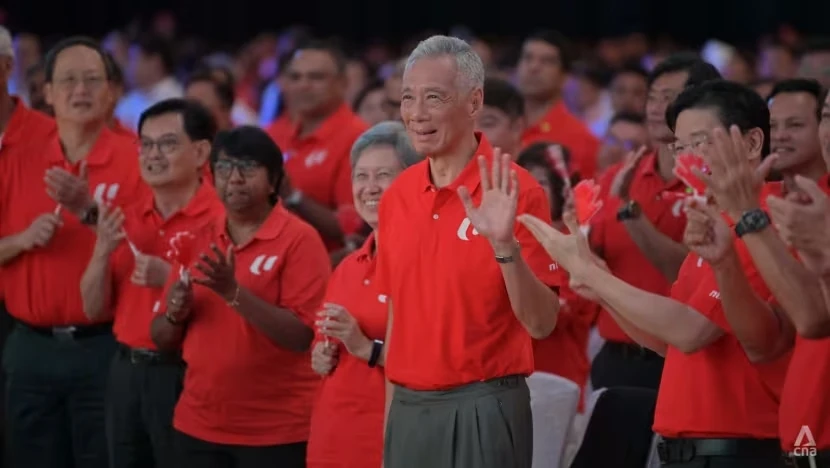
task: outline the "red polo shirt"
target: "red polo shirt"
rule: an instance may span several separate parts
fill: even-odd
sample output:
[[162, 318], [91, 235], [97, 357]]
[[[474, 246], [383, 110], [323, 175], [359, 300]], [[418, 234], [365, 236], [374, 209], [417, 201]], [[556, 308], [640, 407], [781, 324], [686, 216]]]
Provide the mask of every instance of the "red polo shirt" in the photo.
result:
[[569, 379], [580, 387], [579, 411], [583, 411], [584, 391], [590, 371], [590, 365], [587, 352], [590, 330], [596, 318], [599, 309], [598, 305], [579, 296], [566, 286], [560, 288], [560, 303], [561, 307], [556, 327], [549, 337], [542, 340], [533, 340], [534, 358], [536, 371], [548, 372]]
[[[816, 339], [807, 339], [797, 335], [795, 344], [782, 392], [780, 406], [779, 437], [785, 450], [792, 451], [804, 425], [810, 429], [818, 450], [830, 450], [830, 396], [827, 391], [830, 384], [830, 338]], [[818, 181], [818, 185], [830, 196], [830, 182], [827, 174]], [[767, 195], [781, 195], [781, 184], [767, 184]], [[806, 438], [801, 440], [799, 447], [806, 447], [808, 442]]]
[[[603, 207], [592, 221], [589, 235], [591, 246], [603, 257], [613, 275], [642, 290], [665, 296], [669, 296], [671, 284], [645, 256], [631, 238], [624, 224], [617, 220], [617, 213], [624, 203], [609, 193], [614, 179], [621, 169], [622, 163], [611, 167], [599, 180]], [[663, 234], [677, 242], [682, 242], [686, 221], [681, 197], [663, 196], [667, 192], [685, 194], [685, 186], [676, 179], [665, 181], [660, 175], [657, 165], [657, 153], [653, 152], [643, 157], [638, 166], [630, 187], [629, 196], [640, 204], [643, 216], [647, 219]], [[598, 319], [598, 330], [603, 339], [614, 342], [636, 344], [616, 322], [611, 314], [602, 309]]]
[[[655, 413], [654, 431], [665, 437], [711, 438], [778, 438], [778, 408], [780, 392], [789, 359], [788, 355], [771, 363], [752, 365], [725, 318], [720, 299], [720, 293], [713, 272], [707, 263], [695, 254], [690, 254], [683, 264], [671, 292], [671, 297], [691, 307], [711, 320], [726, 332], [723, 336], [708, 346], [693, 353], [686, 354], [670, 346], [667, 353]], [[763, 299], [771, 299], [771, 295], [756, 269], [744, 244], [738, 239], [736, 246], [744, 270], [754, 291]]]
[[[83, 312], [78, 282], [92, 254], [95, 241], [94, 231], [63, 209], [62, 215], [63, 223], [46, 247], [34, 249], [19, 256], [7, 264], [4, 270], [7, 306], [11, 314], [18, 319], [33, 326], [54, 326], [81, 325], [90, 323]], [[25, 157], [3, 158], [0, 169], [3, 208], [0, 212], [0, 238], [26, 230], [39, 215], [55, 212], [56, 204], [46, 193], [43, 180], [45, 171], [52, 166], [64, 166], [65, 158], [56, 132], [52, 132], [49, 138], [39, 141], [32, 141], [27, 133]], [[86, 159], [90, 192], [95, 199], [122, 206], [141, 197], [146, 188], [140, 177], [136, 143], [103, 128]]]
[[[514, 374], [529, 375], [534, 369], [531, 337], [512, 311], [501, 271], [489, 242], [474, 229], [467, 218], [456, 189], [463, 185], [468, 189], [475, 203], [480, 203], [482, 194], [478, 164], [474, 157], [450, 185], [439, 189], [431, 183], [429, 160], [419, 162], [400, 174], [384, 194], [379, 211], [378, 288], [392, 300], [393, 326], [387, 352], [387, 377], [396, 384], [418, 390], [443, 389]], [[515, 234], [521, 246], [521, 254], [535, 274], [546, 284], [556, 288], [562, 284], [562, 275], [557, 266], [527, 229], [517, 222]], [[519, 179], [518, 214], [528, 213], [550, 223], [549, 201], [542, 188], [527, 171], [513, 163]], [[479, 145], [475, 155], [483, 155], [491, 162], [493, 150], [484, 136], [476, 132]]]
[[[367, 362], [353, 356], [340, 344], [338, 364], [332, 374], [324, 378], [320, 394], [312, 412], [311, 429], [307, 452], [308, 468], [378, 468], [382, 463], [385, 379], [382, 367], [370, 368]], [[329, 281], [325, 302], [338, 304], [346, 308], [354, 318], [365, 335], [371, 340], [384, 340], [389, 308], [382, 298], [375, 281], [374, 239], [372, 235], [361, 248], [348, 256], [340, 263]]]
[[[333, 210], [337, 210], [343, 206], [353, 205], [353, 196], [351, 188], [351, 177], [350, 154], [353, 143], [369, 127], [344, 103], [320, 124], [318, 128], [308, 135], [299, 136], [300, 128], [286, 117], [282, 117], [273, 123], [267, 130], [282, 151], [284, 156], [286, 172], [294, 188], [300, 190], [304, 195]], [[340, 225], [346, 235], [354, 232], [347, 229], [354, 223], [347, 223]], [[326, 243], [332, 248], [340, 247], [340, 243], [330, 241]]]
[[[166, 219], [161, 218], [155, 206], [154, 198], [150, 192], [141, 200], [126, 211], [125, 229], [128, 239], [142, 254], [161, 258], [169, 262], [166, 255], [170, 247], [170, 238], [180, 231], [201, 232], [208, 223], [214, 222], [224, 214], [224, 208], [211, 185], [202, 185], [184, 208]], [[114, 317], [113, 330], [118, 341], [128, 347], [142, 349], [157, 349], [150, 336], [150, 325], [156, 312], [160, 309], [163, 289], [137, 286], [130, 280], [135, 267], [135, 257], [128, 243], [123, 242], [113, 254], [110, 260]]]
[[[55, 122], [49, 117], [42, 113], [30, 109], [18, 98], [12, 97], [15, 107], [3, 132], [0, 136], [0, 161], [6, 159], [25, 158], [32, 154], [36, 154], [36, 150], [32, 151], [32, 147], [39, 144], [55, 131]], [[9, 199], [0, 185], [0, 219], [3, 219], [4, 207], [4, 200]], [[3, 280], [3, 267], [0, 265], [0, 301], [4, 299]], [[3, 174], [7, 171], [0, 162], [0, 181], [4, 181]]]
[[[176, 407], [173, 424], [176, 429], [192, 437], [214, 443], [250, 446], [278, 445], [307, 441], [312, 406], [321, 380], [310, 368], [310, 352], [292, 352], [276, 345], [215, 293], [195, 284], [192, 313], [183, 344], [183, 357], [187, 364], [183, 391]], [[322, 241], [314, 229], [278, 204], [250, 241], [234, 247], [236, 276], [239, 285], [268, 303], [290, 311], [312, 328], [323, 299], [330, 272], [330, 261]], [[223, 216], [198, 237], [202, 242], [196, 252], [205, 252], [213, 242], [224, 252], [232, 244], [225, 230], [226, 222]]]
[[522, 145], [526, 146], [539, 142], [559, 143], [570, 150], [573, 171], [578, 173], [584, 178], [593, 178], [597, 168], [597, 160], [600, 142], [591, 132], [585, 124], [568, 111], [562, 99], [550, 108], [541, 120], [527, 127], [522, 136]]

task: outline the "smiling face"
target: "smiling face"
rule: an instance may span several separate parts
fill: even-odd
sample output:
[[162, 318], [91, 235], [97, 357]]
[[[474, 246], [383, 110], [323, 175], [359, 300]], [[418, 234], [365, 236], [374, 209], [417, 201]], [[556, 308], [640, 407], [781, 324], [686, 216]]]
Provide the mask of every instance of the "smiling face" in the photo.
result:
[[201, 175], [201, 169], [207, 160], [210, 148], [209, 142], [205, 141], [192, 142], [185, 132], [181, 114], [175, 113], [166, 113], [146, 119], [140, 130], [140, 152], [139, 161], [142, 178], [152, 188], [167, 186], [188, 184]]
[[382, 195], [392, 182], [403, 169], [399, 159], [393, 147], [388, 145], [375, 145], [367, 148], [361, 153], [352, 170], [352, 185], [355, 208], [362, 219], [374, 229], [377, 228], [378, 216], [378, 206]]
[[433, 157], [440, 157], [459, 145], [461, 141], [472, 133], [476, 118], [481, 109], [483, 94], [480, 86], [468, 91], [459, 86], [458, 69], [454, 59], [449, 56], [419, 59], [407, 69], [404, 75], [401, 105], [401, 115], [408, 134], [416, 152]]
[[818, 135], [818, 127], [817, 108], [820, 104], [812, 94], [805, 92], [794, 92], [790, 93], [779, 93], [769, 101], [771, 132], [771, 152], [779, 155], [774, 168], [778, 170], [786, 170], [791, 168], [802, 167], [820, 156], [821, 152]]

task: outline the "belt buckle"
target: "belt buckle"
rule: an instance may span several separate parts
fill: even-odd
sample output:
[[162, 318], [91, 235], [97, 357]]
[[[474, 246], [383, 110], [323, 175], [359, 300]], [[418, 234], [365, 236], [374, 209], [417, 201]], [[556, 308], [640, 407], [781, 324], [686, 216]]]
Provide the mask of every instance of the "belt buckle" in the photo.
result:
[[52, 336], [60, 341], [74, 341], [74, 334], [77, 328], [73, 326], [68, 326], [66, 327], [52, 327]]

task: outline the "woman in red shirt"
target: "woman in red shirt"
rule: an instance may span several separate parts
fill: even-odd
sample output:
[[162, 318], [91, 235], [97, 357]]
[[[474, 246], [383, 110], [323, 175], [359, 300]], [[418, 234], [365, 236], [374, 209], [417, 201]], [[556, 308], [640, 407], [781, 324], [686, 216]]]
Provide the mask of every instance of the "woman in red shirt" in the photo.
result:
[[[172, 245], [180, 264], [191, 266], [192, 280], [176, 268], [168, 290], [165, 310], [153, 320], [151, 336], [161, 350], [180, 349], [187, 365], [183, 389], [173, 415], [174, 439], [179, 455], [177, 466], [192, 468], [304, 468], [312, 405], [320, 382], [308, 366], [315, 314], [320, 308], [331, 267], [324, 244], [316, 231], [277, 202], [276, 194], [283, 175], [282, 153], [264, 131], [257, 128], [244, 126], [219, 134], [214, 142], [211, 157], [216, 191], [226, 210], [203, 231], [179, 234], [177, 244]], [[188, 252], [199, 255], [190, 259]]]
[[312, 369], [324, 377], [321, 392], [313, 410], [308, 448], [307, 463], [308, 468], [379, 468], [382, 460], [385, 389], [382, 356], [383, 339], [386, 333], [387, 311], [384, 295], [376, 288], [374, 280], [378, 214], [377, 209], [381, 196], [397, 175], [420, 158], [411, 147], [403, 125], [397, 122], [382, 122], [369, 129], [355, 141], [351, 153], [352, 183], [355, 207], [362, 219], [372, 227], [373, 233], [359, 249], [344, 259], [335, 270], [329, 282], [323, 310], [318, 313], [318, 336], [312, 352]]

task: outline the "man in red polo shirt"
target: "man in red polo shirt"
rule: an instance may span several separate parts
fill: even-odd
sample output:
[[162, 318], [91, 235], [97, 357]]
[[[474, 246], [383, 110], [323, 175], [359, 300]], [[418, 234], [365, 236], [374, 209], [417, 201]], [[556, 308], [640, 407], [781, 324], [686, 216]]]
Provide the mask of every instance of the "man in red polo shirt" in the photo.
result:
[[[740, 468], [784, 467], [778, 441], [778, 397], [788, 362], [786, 358], [762, 365], [753, 365], [746, 357], [735, 331], [726, 319], [724, 309], [743, 309], [756, 314], [771, 313], [771, 295], [741, 239], [734, 241], [727, 222], [722, 220], [719, 206], [700, 206], [705, 203], [691, 197], [686, 202], [689, 220], [683, 240], [692, 251], [680, 269], [669, 298], [644, 291], [621, 280], [591, 260], [590, 248], [582, 235], [565, 235], [529, 216], [520, 216], [520, 220], [530, 228], [552, 256], [571, 274], [572, 286], [587, 296], [600, 301], [638, 341], [666, 357], [655, 413], [654, 431], [664, 437], [659, 450], [663, 466], [687, 468], [718, 465]], [[672, 104], [667, 112], [667, 122], [674, 131], [681, 151], [693, 151], [709, 161], [713, 146], [721, 145], [726, 136], [726, 128], [732, 128], [734, 141], [749, 148], [747, 156], [756, 164], [769, 150], [769, 113], [763, 100], [751, 89], [731, 82], [715, 80], [685, 90]], [[751, 227], [742, 219], [734, 226], [738, 235]], [[720, 223], [706, 222], [706, 215]]]
[[562, 89], [571, 64], [571, 58], [566, 37], [555, 31], [542, 31], [525, 38], [517, 68], [518, 87], [525, 100], [525, 114], [528, 127], [523, 131], [522, 142], [524, 146], [541, 141], [561, 144], [571, 151], [574, 171], [584, 178], [592, 178], [596, 170], [599, 141], [582, 122], [569, 112], [561, 98]]
[[291, 110], [291, 118], [286, 116], [273, 124], [267, 131], [284, 153], [286, 175], [280, 194], [285, 205], [316, 228], [331, 249], [342, 248], [345, 235], [354, 233], [354, 225], [363, 225], [355, 213], [345, 217], [337, 215], [339, 211], [352, 213], [351, 175], [349, 161], [349, 152], [356, 138], [369, 127], [352, 112], [344, 98], [346, 85], [346, 59], [336, 46], [323, 42], [311, 42], [298, 48], [289, 62], [284, 85], [285, 97]]
[[[696, 57], [683, 54], [667, 58], [650, 74], [647, 104], [647, 126], [650, 148], [639, 157], [611, 166], [599, 180], [603, 205], [600, 212], [592, 219], [589, 237], [593, 249], [606, 263], [612, 274], [637, 288], [664, 296], [669, 294], [671, 286], [688, 250], [681, 242], [686, 222], [680, 199], [687, 188], [673, 176], [674, 156], [668, 146], [675, 138], [665, 121], [665, 113], [668, 106], [685, 87], [698, 85], [719, 76], [714, 67]], [[591, 380], [594, 388], [624, 386], [658, 389], [664, 360], [657, 354], [638, 345], [608, 311], [603, 310], [598, 317], [598, 330], [605, 343], [592, 363]]]
[[529, 395], [525, 377], [534, 371], [532, 338], [544, 338], [555, 328], [560, 301], [554, 289], [562, 282], [558, 268], [526, 231], [515, 226], [515, 213], [531, 213], [551, 223], [549, 202], [543, 189], [530, 174], [510, 161], [510, 156], [492, 148], [484, 135], [473, 131], [483, 104], [484, 66], [467, 42], [446, 36], [434, 36], [420, 43], [408, 59], [403, 80], [401, 115], [415, 150], [428, 158], [404, 171], [385, 192], [379, 211], [378, 290], [385, 293], [389, 309], [386, 366], [387, 378], [394, 388], [389, 388], [384, 462], [387, 467], [530, 467], [532, 455], [532, 430]]
[[[78, 282], [95, 244], [94, 231], [84, 224], [95, 224], [98, 219], [93, 200], [118, 205], [138, 198], [144, 188], [139, 176], [135, 141], [118, 136], [107, 128], [107, 112], [112, 74], [97, 43], [86, 38], [69, 38], [56, 45], [45, 59], [47, 101], [54, 107], [58, 130], [39, 140], [26, 133], [20, 154], [0, 160], [0, 261], [3, 265], [7, 307], [18, 323], [6, 346], [5, 371], [14, 378], [8, 381], [6, 403], [12, 467], [64, 466], [72, 460], [81, 467], [108, 467], [104, 429], [104, 396], [110, 358], [115, 349], [110, 323], [91, 321], [84, 315]], [[46, 193], [35, 189], [45, 180]]]
[[[777, 306], [764, 315], [742, 309], [729, 310], [727, 316], [749, 359], [758, 362], [767, 361], [793, 349], [792, 358], [781, 396], [780, 419], [780, 436], [783, 448], [797, 458], [810, 457], [810, 453], [797, 451], [809, 440], [803, 438], [804, 426], [809, 429], [825, 463], [830, 463], [830, 418], [825, 410], [828, 399], [826, 386], [830, 375], [830, 312], [823, 289], [822, 278], [795, 257], [776, 231], [765, 207], [764, 193], [780, 196], [789, 195], [797, 199], [800, 193], [815, 203], [822, 201], [830, 191], [828, 176], [819, 141], [819, 118], [823, 127], [830, 126], [830, 115], [822, 116], [822, 105], [828, 109], [821, 86], [815, 80], [793, 79], [780, 82], [774, 87], [769, 99], [773, 132], [773, 148], [777, 157], [766, 162], [763, 169], [776, 168], [784, 177], [784, 183], [763, 184], [766, 170], [755, 171], [743, 147], [727, 148], [714, 153], [716, 157], [712, 164], [712, 176], [704, 178], [720, 206], [724, 207], [733, 219], [740, 219], [747, 227], [740, 233], [754, 262], [772, 292]], [[795, 180], [796, 176], [803, 178], [798, 184]], [[802, 226], [809, 232], [811, 226]]]
[[85, 315], [92, 321], [114, 320], [113, 330], [120, 348], [112, 361], [107, 396], [107, 431], [111, 466], [179, 467], [173, 448], [171, 421], [182, 383], [183, 363], [177, 353], [159, 353], [150, 336], [150, 322], [160, 307], [162, 289], [171, 270], [167, 254], [171, 248], [170, 239], [179, 231], [195, 232], [222, 214], [224, 209], [210, 184], [201, 182], [203, 166], [207, 164], [216, 126], [210, 113], [197, 103], [180, 99], [168, 99], [155, 104], [143, 112], [139, 119], [138, 130], [141, 137], [139, 162], [143, 179], [153, 191], [122, 212], [118, 207], [102, 212], [95, 249], [80, 283]]

